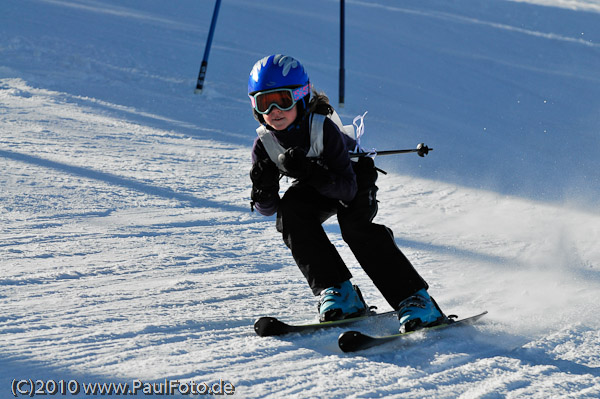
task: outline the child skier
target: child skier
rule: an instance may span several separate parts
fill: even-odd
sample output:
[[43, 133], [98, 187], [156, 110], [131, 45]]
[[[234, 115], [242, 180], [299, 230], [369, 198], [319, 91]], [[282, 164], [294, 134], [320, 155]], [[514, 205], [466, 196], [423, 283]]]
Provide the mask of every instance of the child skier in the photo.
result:
[[[441, 322], [446, 318], [428, 293], [428, 285], [397, 246], [390, 228], [372, 222], [377, 212], [376, 187], [377, 172], [372, 158], [362, 157], [356, 162], [351, 161], [348, 152], [356, 148], [356, 141], [343, 133], [333, 121], [319, 115], [330, 115], [334, 112], [325, 94], [312, 91], [308, 75], [300, 62], [289, 56], [277, 54], [260, 59], [253, 67], [249, 76], [248, 89], [254, 116], [261, 124], [252, 151], [252, 165], [250, 176], [253, 184], [251, 193], [252, 205], [262, 215], [269, 216], [277, 213], [276, 226], [315, 296], [319, 295], [319, 316], [321, 321], [338, 320], [366, 313], [368, 309], [357, 287], [350, 283], [352, 275], [321, 226], [324, 221], [336, 214], [343, 239], [348, 245], [359, 263], [390, 305], [398, 311], [401, 328], [407, 331]], [[279, 180], [282, 174], [296, 179], [280, 199], [279, 193]]]

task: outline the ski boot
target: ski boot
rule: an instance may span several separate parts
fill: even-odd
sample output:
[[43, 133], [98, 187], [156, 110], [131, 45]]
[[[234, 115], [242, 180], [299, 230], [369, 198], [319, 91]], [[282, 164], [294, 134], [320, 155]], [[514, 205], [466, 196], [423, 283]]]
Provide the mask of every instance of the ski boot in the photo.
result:
[[321, 322], [326, 321], [340, 320], [353, 317], [359, 316], [367, 313], [368, 308], [364, 300], [360, 291], [357, 286], [353, 285], [348, 280], [340, 284], [326, 289], [321, 292], [318, 306]]
[[400, 323], [400, 332], [407, 332], [416, 330], [421, 328], [433, 326], [446, 322], [447, 318], [443, 313], [435, 301], [429, 295], [426, 289], [421, 289], [413, 295], [407, 298], [401, 302], [398, 308], [398, 316]]

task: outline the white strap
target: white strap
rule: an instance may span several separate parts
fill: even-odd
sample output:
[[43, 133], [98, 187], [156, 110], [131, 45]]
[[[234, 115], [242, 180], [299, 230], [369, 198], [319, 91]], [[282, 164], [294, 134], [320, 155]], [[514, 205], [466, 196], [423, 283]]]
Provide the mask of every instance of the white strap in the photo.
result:
[[[363, 115], [359, 115], [354, 118], [353, 124], [356, 128], [356, 146], [353, 152], [368, 152], [361, 148], [360, 141], [361, 137], [364, 135], [364, 131], [365, 127], [364, 122], [364, 118], [368, 112], [367, 110]], [[374, 157], [376, 153], [372, 150], [370, 151], [368, 156], [375, 158]]]
[[285, 153], [285, 148], [278, 143], [266, 127], [261, 125], [256, 131], [269, 157], [277, 166], [280, 170], [285, 171], [285, 169], [281, 163], [279, 159], [279, 155]]
[[307, 154], [307, 157], [319, 157], [323, 150], [323, 126], [326, 116], [320, 114], [316, 114], [312, 113], [311, 116], [311, 127], [310, 134], [311, 146]]

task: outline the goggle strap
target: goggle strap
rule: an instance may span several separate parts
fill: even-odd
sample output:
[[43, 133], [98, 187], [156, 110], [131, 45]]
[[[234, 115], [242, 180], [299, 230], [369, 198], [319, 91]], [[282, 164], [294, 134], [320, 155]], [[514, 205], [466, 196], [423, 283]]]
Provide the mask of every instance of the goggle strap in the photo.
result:
[[294, 101], [297, 101], [301, 99], [310, 93], [310, 83], [308, 83], [304, 86], [296, 89], [292, 91], [292, 93]]

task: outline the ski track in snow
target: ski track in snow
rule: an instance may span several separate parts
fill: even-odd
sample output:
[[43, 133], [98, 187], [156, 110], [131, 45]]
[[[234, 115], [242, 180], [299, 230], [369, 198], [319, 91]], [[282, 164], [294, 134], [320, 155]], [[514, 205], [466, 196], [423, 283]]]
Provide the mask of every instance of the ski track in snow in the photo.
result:
[[[251, 115], [232, 115], [248, 106], [234, 98], [239, 90], [217, 84], [203, 93], [217, 105], [203, 103], [206, 120], [185, 119], [176, 107], [183, 104], [176, 91], [188, 84], [169, 69], [143, 70], [142, 66], [108, 53], [103, 64], [74, 51], [78, 41], [64, 45], [55, 35], [42, 35], [36, 44], [18, 31], [0, 42], [0, 52], [34, 54], [35, 59], [68, 57], [77, 65], [84, 65], [81, 78], [92, 81], [89, 95], [44, 87], [45, 72], [27, 69], [25, 61], [0, 61], [0, 197], [0, 396], [8, 397], [13, 378], [118, 382], [179, 380], [213, 383], [223, 379], [235, 385], [235, 398], [333, 398], [595, 398], [600, 397], [600, 247], [600, 214], [592, 208], [548, 202], [392, 172], [379, 178], [381, 208], [376, 220], [391, 227], [401, 248], [431, 285], [430, 292], [447, 312], [466, 316], [486, 309], [490, 313], [475, 326], [410, 336], [405, 341], [355, 354], [343, 354], [335, 344], [342, 328], [276, 338], [257, 338], [251, 325], [258, 316], [277, 314], [294, 323], [316, 318], [316, 303], [274, 227], [274, 220], [249, 212], [249, 144], [215, 112], [222, 106], [234, 121], [246, 121]], [[91, 12], [124, 19], [132, 18], [154, 27], [186, 32], [201, 30], [190, 21], [178, 25], [173, 18], [134, 1], [107, 6], [94, 1], [26, 0], [24, 7], [65, 7], [83, 17]], [[369, 304], [389, 310], [342, 241], [334, 219], [323, 226], [350, 267]], [[396, 331], [398, 322], [388, 319], [355, 326], [366, 333], [385, 334]], [[453, 16], [444, 11], [417, 11], [422, 15], [503, 29], [508, 26], [484, 23], [480, 19]], [[143, 78], [157, 83], [174, 105], [152, 108], [153, 86], [139, 87]], [[77, 78], [61, 70], [71, 64], [66, 61], [49, 74], [50, 86], [70, 86]], [[518, 28], [516, 32], [572, 45], [583, 45], [565, 35]], [[123, 95], [122, 103], [99, 89], [105, 81], [117, 81]], [[595, 10], [597, 3], [557, 1], [550, 4]], [[222, 41], [213, 48], [244, 53], [237, 43]], [[422, 162], [422, 168], [435, 161], [438, 149]], [[308, 61], [320, 73], [328, 66]], [[597, 52], [597, 42], [583, 46]], [[242, 2], [232, 2], [238, 8], [251, 7]]]
[[[343, 389], [331, 391], [333, 397], [397, 396], [406, 397], [453, 397], [458, 389], [474, 398], [494, 391], [536, 396], [566, 394], [574, 388], [598, 392], [598, 325], [579, 322], [599, 312], [593, 298], [598, 286], [598, 271], [584, 259], [561, 259], [565, 252], [597, 255], [598, 216], [561, 209], [542, 204], [398, 176], [383, 177], [380, 220], [401, 220], [396, 231], [398, 242], [431, 282], [433, 291], [447, 308], [462, 314], [487, 307], [490, 318], [478, 326], [411, 339], [409, 343], [371, 350], [359, 355], [342, 355], [334, 344], [340, 329], [309, 335], [267, 339], [254, 336], [251, 326], [254, 319], [272, 309], [284, 308], [292, 321], [302, 321], [314, 304], [271, 224], [239, 206], [246, 197], [247, 149], [125, 122], [60, 100], [60, 93], [34, 89], [18, 79], [3, 79], [1, 96], [5, 113], [0, 160], [4, 169], [2, 203], [2, 317], [3, 361], [5, 378], [32, 371], [40, 378], [139, 379], [153, 381], [167, 377], [206, 381], [230, 380], [242, 396], [315, 397], [327, 389], [319, 380], [345, 380]], [[356, 264], [351, 265], [369, 302], [385, 307]], [[507, 290], [547, 300], [524, 309], [521, 298], [506, 298]], [[350, 258], [333, 223], [325, 226], [346, 259]], [[544, 237], [544, 226], [561, 224], [561, 232]], [[392, 332], [393, 320], [372, 328], [377, 332]], [[561, 270], [568, 267], [572, 281], [561, 280]], [[520, 229], [531, 222], [539, 231]], [[552, 310], [567, 304], [563, 313]], [[593, 229], [581, 229], [582, 220]], [[486, 288], [473, 291], [473, 284]]]

